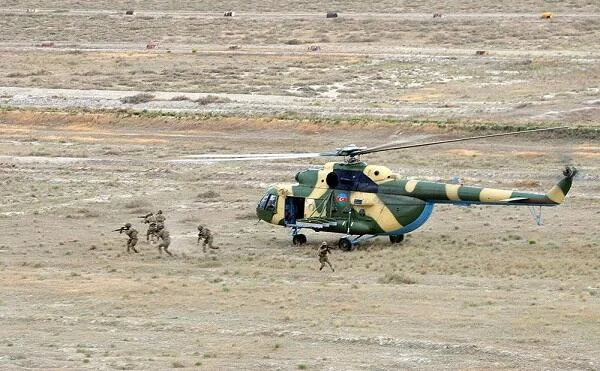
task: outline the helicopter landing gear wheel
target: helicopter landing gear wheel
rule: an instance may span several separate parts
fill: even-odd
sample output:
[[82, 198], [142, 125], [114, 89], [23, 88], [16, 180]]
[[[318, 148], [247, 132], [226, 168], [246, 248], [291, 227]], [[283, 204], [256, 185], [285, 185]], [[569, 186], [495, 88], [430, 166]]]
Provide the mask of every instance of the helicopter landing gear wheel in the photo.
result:
[[399, 243], [403, 241], [404, 239], [404, 235], [402, 234], [398, 235], [389, 235], [390, 242], [393, 243]]
[[307, 241], [307, 239], [305, 235], [303, 234], [297, 234], [293, 236], [292, 241], [293, 245], [302, 245], [306, 243]]
[[341, 238], [338, 243], [338, 247], [343, 251], [350, 251], [353, 249], [353, 245], [350, 239], [346, 238]]

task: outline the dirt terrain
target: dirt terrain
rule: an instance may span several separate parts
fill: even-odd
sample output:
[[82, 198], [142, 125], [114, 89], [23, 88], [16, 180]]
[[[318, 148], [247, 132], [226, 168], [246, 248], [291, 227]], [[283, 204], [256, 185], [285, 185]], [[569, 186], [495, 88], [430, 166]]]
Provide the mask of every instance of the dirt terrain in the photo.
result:
[[[115, 1], [30, 1], [7, 0], [0, 11], [0, 228], [5, 232], [0, 247], [0, 369], [306, 369], [382, 370], [409, 369], [600, 369], [600, 335], [599, 126], [600, 100], [599, 3], [592, 1], [495, 1], [474, 6], [472, 1], [452, 0], [441, 9], [437, 2], [305, 2], [275, 1], [251, 3], [147, 1], [129, 17]], [[539, 227], [526, 207], [436, 206], [431, 219], [397, 246], [383, 236], [369, 240], [351, 252], [332, 251], [335, 272], [318, 270], [317, 246], [324, 240], [335, 246], [340, 235], [307, 231], [308, 245], [293, 247], [288, 230], [258, 221], [254, 210], [265, 189], [273, 183], [291, 183], [298, 171], [326, 163], [324, 159], [233, 162], [178, 161], [195, 154], [323, 152], [350, 144], [373, 146], [388, 142], [436, 140], [523, 128], [568, 125], [568, 130], [450, 144], [424, 149], [370, 154], [362, 160], [390, 167], [402, 177], [544, 192], [557, 183], [566, 164], [580, 169], [564, 205], [544, 209]], [[112, 231], [129, 221], [145, 237], [146, 227], [138, 216], [163, 209], [175, 257], [160, 256], [156, 246], [140, 239], [140, 254], [126, 253], [126, 236]], [[204, 253], [195, 241], [198, 223], [209, 225], [219, 249]], [[327, 10], [338, 10], [340, 18], [325, 19]], [[549, 21], [539, 18], [542, 11], [555, 12]], [[223, 10], [236, 10], [235, 17], [223, 18]]]
[[[84, 3], [60, 0], [51, 8], [29, 1], [29, 12], [17, 2], [5, 4], [0, 25], [0, 104], [23, 107], [128, 109], [215, 114], [333, 117], [346, 116], [408, 120], [432, 120], [439, 121], [474, 120], [528, 123], [533, 122], [566, 121], [576, 125], [595, 123], [600, 112], [600, 55], [598, 43], [600, 24], [600, 6], [594, 1], [541, 2], [524, 5], [513, 1], [501, 1], [472, 8], [472, 2], [452, 1], [442, 8], [435, 2], [404, 3], [382, 1], [367, 5], [357, 2], [303, 4], [279, 1], [233, 6], [216, 2], [183, 5], [167, 1], [147, 2], [131, 16], [111, 1]], [[122, 102], [124, 96], [147, 92], [147, 100]], [[325, 19], [325, 9], [337, 8], [339, 18]], [[237, 10], [235, 17], [223, 17], [222, 8]], [[540, 19], [541, 11], [554, 11], [552, 19]], [[442, 12], [442, 18], [432, 18], [433, 12]], [[319, 51], [311, 51], [309, 46], [319, 46]]]
[[[337, 271], [319, 271], [315, 248], [323, 239], [335, 245], [338, 235], [308, 233], [309, 246], [293, 247], [285, 230], [256, 220], [253, 210], [267, 184], [292, 181], [295, 172], [323, 160], [291, 160], [262, 163], [171, 163], [193, 153], [285, 152], [303, 142], [302, 150], [317, 151], [356, 141], [369, 145], [399, 139], [397, 129], [391, 125], [339, 126], [229, 120], [198, 122], [148, 120], [93, 114], [33, 114], [6, 112], [1, 116], [3, 199], [0, 220], [5, 237], [0, 248], [2, 267], [0, 275], [6, 293], [1, 300], [2, 353], [0, 364], [3, 369], [54, 368], [146, 369], [201, 366], [211, 369], [281, 369], [508, 368], [597, 369], [600, 313], [599, 233], [596, 227], [600, 148], [597, 141], [562, 139], [540, 134], [507, 141], [480, 141], [423, 151], [370, 155], [368, 161], [388, 165], [403, 176], [444, 181], [458, 175], [464, 183], [544, 191], [558, 180], [566, 156], [582, 170], [565, 205], [543, 210], [543, 226], [536, 226], [526, 208], [440, 206], [426, 226], [410, 235], [401, 246], [391, 246], [385, 237], [371, 240], [349, 254], [335, 250], [331, 259]], [[125, 253], [125, 236], [110, 231], [128, 221], [145, 234], [139, 215], [162, 208], [173, 237], [174, 258], [160, 257], [155, 246], [140, 241], [141, 254]], [[204, 254], [196, 244], [195, 227], [201, 222], [210, 225], [220, 249]], [[401, 135], [407, 139], [424, 134], [421, 130]]]

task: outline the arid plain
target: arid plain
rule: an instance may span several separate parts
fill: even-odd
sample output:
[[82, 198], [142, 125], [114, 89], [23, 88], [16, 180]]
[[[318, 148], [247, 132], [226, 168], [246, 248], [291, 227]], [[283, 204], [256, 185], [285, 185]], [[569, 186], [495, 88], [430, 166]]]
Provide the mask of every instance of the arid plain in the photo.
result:
[[[594, 1], [522, 2], [502, 1], [472, 9], [472, 2], [452, 1], [441, 10], [430, 2], [310, 2], [263, 2], [259, 5], [219, 3], [182, 7], [181, 2], [148, 1], [130, 17], [112, 1], [83, 2], [59, 0], [49, 9], [46, 3], [9, 1], [0, 12], [0, 163], [1, 183], [0, 224], [4, 237], [0, 245], [0, 369], [158, 369], [181, 368], [228, 369], [599, 369], [600, 353], [600, 234], [598, 230], [600, 73], [598, 45], [600, 8]], [[351, 144], [373, 146], [392, 141], [428, 141], [531, 127], [565, 126], [569, 129], [364, 156], [363, 160], [388, 166], [404, 178], [449, 181], [457, 176], [466, 184], [544, 192], [559, 180], [565, 164], [581, 170], [564, 205], [543, 209], [543, 225], [536, 225], [527, 208], [438, 206], [426, 226], [410, 234], [401, 245], [391, 245], [384, 236], [366, 242], [350, 253], [334, 250], [330, 259], [337, 271], [318, 271], [317, 246], [323, 239], [335, 245], [338, 235], [308, 232], [309, 244], [294, 247], [286, 230], [258, 221], [253, 211], [265, 188], [274, 183], [292, 182], [296, 171], [324, 164], [324, 159], [208, 163], [174, 162], [194, 154], [320, 152]], [[160, 257], [155, 246], [140, 240], [141, 254], [126, 253], [124, 236], [111, 231], [129, 221], [144, 235], [146, 229], [138, 216], [160, 209], [165, 212], [175, 258]], [[196, 243], [196, 224], [205, 222], [215, 233], [217, 249], [205, 255]], [[541, 11], [554, 11], [552, 20], [540, 20]], [[338, 19], [325, 19], [328, 9], [339, 11]], [[224, 9], [237, 11], [231, 19], [223, 17]]]

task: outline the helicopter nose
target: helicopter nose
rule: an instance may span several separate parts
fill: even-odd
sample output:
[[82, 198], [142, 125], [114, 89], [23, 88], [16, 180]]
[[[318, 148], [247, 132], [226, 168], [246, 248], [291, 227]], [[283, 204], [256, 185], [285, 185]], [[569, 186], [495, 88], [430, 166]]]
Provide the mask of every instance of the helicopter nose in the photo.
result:
[[256, 213], [259, 219], [269, 222], [271, 222], [274, 215], [277, 209], [277, 190], [272, 187], [267, 190], [260, 200], [258, 204], [256, 209]]

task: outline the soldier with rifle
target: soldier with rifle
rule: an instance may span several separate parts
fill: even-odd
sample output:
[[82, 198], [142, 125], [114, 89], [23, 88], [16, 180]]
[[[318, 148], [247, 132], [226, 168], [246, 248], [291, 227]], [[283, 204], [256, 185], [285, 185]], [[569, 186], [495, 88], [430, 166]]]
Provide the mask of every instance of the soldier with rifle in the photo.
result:
[[158, 238], [157, 233], [158, 235], [157, 219], [155, 215], [151, 212], [146, 215], [137, 217], [144, 219], [143, 223], [148, 224], [148, 227], [146, 235], [147, 242], [150, 241], [153, 243], [157, 241]]
[[209, 248], [214, 249], [218, 249], [218, 247], [214, 247], [213, 244], [213, 235], [211, 231], [206, 227], [202, 225], [198, 225], [198, 237], [197, 244], [200, 244], [201, 239], [204, 239], [203, 246], [203, 252], [206, 252], [206, 246], [208, 245]]
[[132, 228], [131, 223], [126, 223], [124, 226], [117, 229], [113, 230], [114, 232], [118, 231], [121, 235], [125, 230], [126, 235], [130, 238], [127, 242], [127, 250], [128, 254], [132, 249], [135, 253], [139, 253], [139, 252], [135, 247], [138, 241], [138, 232], [136, 229]]
[[163, 249], [169, 256], [173, 256], [173, 255], [168, 249], [169, 246], [171, 242], [171, 240], [169, 232], [163, 227], [158, 226], [158, 237], [163, 240], [158, 245], [158, 250], [161, 255], [162, 255]]
[[162, 210], [158, 210], [157, 214], [155, 218], [156, 218], [157, 229], [159, 229], [159, 230], [165, 227], [164, 223], [166, 218], [165, 217], [163, 214]]
[[331, 254], [330, 248], [327, 244], [327, 242], [323, 241], [319, 249], [319, 261], [321, 264], [319, 270], [322, 270], [326, 263], [330, 266], [331, 269], [334, 273], [334, 269], [332, 265], [329, 261], [327, 254]]

